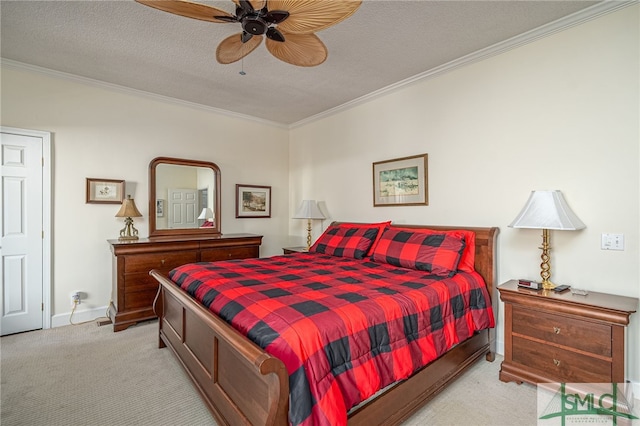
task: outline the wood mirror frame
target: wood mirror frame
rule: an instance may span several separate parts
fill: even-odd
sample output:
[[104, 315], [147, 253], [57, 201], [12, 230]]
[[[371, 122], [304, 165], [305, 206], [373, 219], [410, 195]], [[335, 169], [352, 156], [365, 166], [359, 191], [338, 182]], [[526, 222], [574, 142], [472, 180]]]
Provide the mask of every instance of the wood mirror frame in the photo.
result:
[[[149, 236], [153, 237], [204, 236], [221, 234], [220, 207], [221, 202], [220, 191], [221, 186], [220, 171], [219, 167], [215, 164], [211, 162], [198, 161], [166, 157], [157, 157], [150, 162], [149, 169]], [[213, 181], [206, 186], [214, 191], [213, 197], [209, 196], [213, 200], [212, 210], [214, 215], [213, 226], [207, 227], [183, 228], [158, 228], [157, 191], [158, 166], [163, 165], [172, 165], [210, 169], [213, 173]], [[168, 210], [168, 205], [164, 205], [164, 210]], [[197, 210], [196, 215], [201, 213]], [[200, 191], [198, 187], [195, 190]]]

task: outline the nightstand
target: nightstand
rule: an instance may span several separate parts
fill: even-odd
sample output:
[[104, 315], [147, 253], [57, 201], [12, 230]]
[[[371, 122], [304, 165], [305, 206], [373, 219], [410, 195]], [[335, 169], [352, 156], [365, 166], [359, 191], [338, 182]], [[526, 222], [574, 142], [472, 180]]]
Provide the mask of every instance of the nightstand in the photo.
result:
[[499, 376], [501, 381], [510, 381], [535, 383], [552, 382], [579, 383], [623, 383], [625, 378], [625, 328], [632, 313], [636, 312], [639, 299], [589, 291], [586, 296], [572, 294], [569, 290], [560, 294], [552, 291], [526, 289], [517, 286], [517, 280], [511, 280], [499, 286], [500, 297], [505, 307], [504, 337], [505, 341], [505, 352]]
[[300, 253], [304, 252], [308, 252], [307, 247], [299, 246], [297, 247], [287, 247], [283, 248], [283, 253], [285, 254]]

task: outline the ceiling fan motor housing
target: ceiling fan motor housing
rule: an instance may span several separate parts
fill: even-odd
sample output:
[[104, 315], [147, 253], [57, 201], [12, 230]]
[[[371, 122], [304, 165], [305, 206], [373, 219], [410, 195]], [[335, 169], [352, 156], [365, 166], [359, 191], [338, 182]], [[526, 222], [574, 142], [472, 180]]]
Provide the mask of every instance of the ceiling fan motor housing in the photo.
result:
[[269, 25], [264, 19], [259, 16], [246, 16], [242, 21], [242, 26], [244, 30], [253, 35], [261, 35], [265, 34], [267, 30]]

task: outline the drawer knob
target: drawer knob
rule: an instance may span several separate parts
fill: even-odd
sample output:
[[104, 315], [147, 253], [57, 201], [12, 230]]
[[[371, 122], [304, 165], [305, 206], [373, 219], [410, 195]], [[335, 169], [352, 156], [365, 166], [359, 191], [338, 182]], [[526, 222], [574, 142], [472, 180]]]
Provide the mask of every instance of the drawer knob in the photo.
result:
[[231, 258], [232, 256], [232, 254], [230, 253], [228, 253], [228, 258]]
[[555, 334], [560, 334], [561, 329], [559, 327], [555, 327], [554, 325], [553, 329]]
[[561, 361], [556, 359], [553, 359], [554, 365], [556, 365], [558, 368], [560, 365]]
[[161, 263], [163, 267], [165, 263], [165, 259], [161, 259]]

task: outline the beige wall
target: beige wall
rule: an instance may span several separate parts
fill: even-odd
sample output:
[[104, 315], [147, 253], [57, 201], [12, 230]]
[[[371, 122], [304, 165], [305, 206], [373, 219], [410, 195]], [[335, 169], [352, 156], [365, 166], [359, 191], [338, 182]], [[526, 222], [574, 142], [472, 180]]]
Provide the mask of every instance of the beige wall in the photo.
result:
[[[329, 218], [321, 225], [325, 227], [333, 220], [390, 221], [401, 223], [499, 226], [499, 282], [514, 278], [539, 279], [541, 232], [507, 228], [526, 201], [531, 189], [561, 189], [571, 207], [588, 227], [580, 232], [552, 232], [552, 275], [553, 281], [591, 290], [640, 297], [639, 254], [639, 59], [638, 6], [633, 6], [491, 58], [415, 84], [369, 102], [291, 131], [290, 166], [290, 213], [303, 198], [317, 199]], [[372, 162], [423, 153], [429, 153], [429, 207], [372, 207]], [[637, 382], [640, 377], [640, 314], [634, 314], [630, 335], [631, 377]], [[625, 251], [601, 251], [600, 246], [601, 233], [624, 233]], [[315, 236], [321, 231], [319, 222], [314, 229]], [[497, 336], [502, 342], [502, 329]]]
[[[287, 243], [288, 217], [288, 129], [223, 115], [202, 109], [185, 106], [22, 70], [2, 67], [2, 126], [48, 131], [53, 133], [53, 265], [52, 300], [53, 326], [67, 324], [70, 310], [69, 293], [77, 289], [88, 294], [78, 310], [76, 321], [83, 318], [82, 313], [90, 315], [107, 306], [111, 296], [111, 253], [106, 240], [118, 237], [123, 221], [114, 217], [118, 209], [116, 205], [85, 204], [85, 177], [126, 179], [126, 193], [131, 194], [144, 217], [134, 220], [141, 237], [148, 237], [148, 165], [153, 158], [162, 156], [213, 161], [220, 167], [222, 176], [222, 229], [224, 233], [247, 232], [265, 235], [261, 255], [281, 254], [281, 247]], [[272, 219], [235, 219], [235, 187], [236, 183], [272, 186]]]

